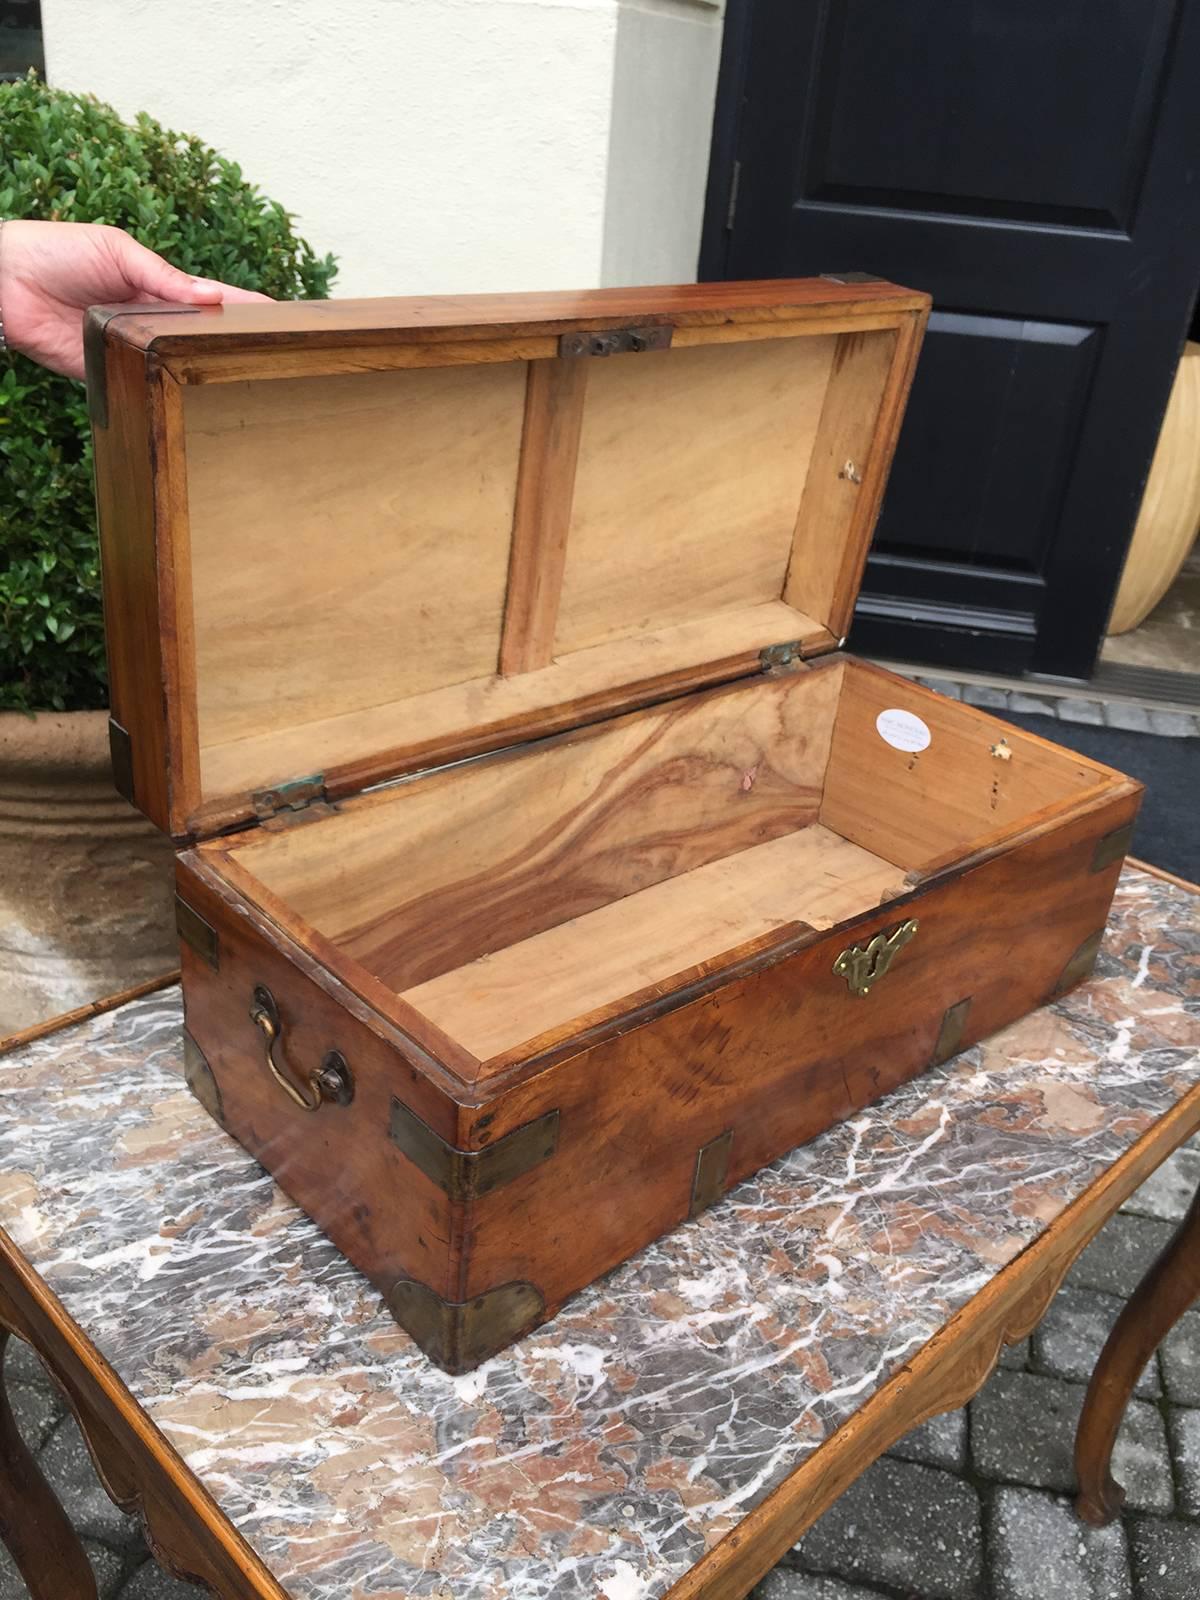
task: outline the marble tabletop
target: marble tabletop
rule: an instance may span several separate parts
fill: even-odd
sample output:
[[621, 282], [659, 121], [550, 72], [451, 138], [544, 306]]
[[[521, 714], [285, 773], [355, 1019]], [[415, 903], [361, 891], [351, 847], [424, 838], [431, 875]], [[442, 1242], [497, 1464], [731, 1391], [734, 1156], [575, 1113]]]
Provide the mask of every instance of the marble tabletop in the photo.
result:
[[1084, 987], [918, 1080], [771, 1167], [577, 1297], [553, 1322], [471, 1374], [453, 1379], [433, 1367], [385, 1315], [377, 1295], [192, 1099], [182, 1083], [178, 990], [159, 991], [0, 1056], [0, 1222], [295, 1600], [492, 1600], [511, 1595], [635, 1600], [661, 1595], [1200, 1078], [1200, 897], [1138, 869], [1125, 870], [1094, 978]]

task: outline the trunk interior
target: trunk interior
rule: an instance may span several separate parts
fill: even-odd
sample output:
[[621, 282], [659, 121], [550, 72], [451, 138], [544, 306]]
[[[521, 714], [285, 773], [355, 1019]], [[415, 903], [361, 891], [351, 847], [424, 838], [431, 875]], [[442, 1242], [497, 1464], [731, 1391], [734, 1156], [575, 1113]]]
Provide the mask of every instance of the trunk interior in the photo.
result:
[[[199, 852], [244, 894], [298, 935], [316, 934], [350, 988], [364, 972], [433, 1024], [492, 1075], [539, 1048], [777, 942], [846, 922], [926, 879], [1125, 782], [1118, 774], [965, 706], [854, 660], [836, 659], [662, 704], [531, 745], [417, 776], [355, 797], [318, 822], [208, 841]], [[925, 749], [899, 748], [924, 738], [903, 716], [891, 743], [877, 725], [882, 712], [917, 717], [929, 734]]]

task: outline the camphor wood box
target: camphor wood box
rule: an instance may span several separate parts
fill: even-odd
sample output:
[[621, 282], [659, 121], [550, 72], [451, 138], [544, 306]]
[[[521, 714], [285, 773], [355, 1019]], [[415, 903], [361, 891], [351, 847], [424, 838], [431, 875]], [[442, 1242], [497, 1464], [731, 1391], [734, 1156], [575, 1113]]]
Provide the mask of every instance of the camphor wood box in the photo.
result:
[[206, 1105], [379, 1288], [397, 1319], [442, 1367], [466, 1370], [554, 1313], [568, 1296], [776, 1156], [1084, 977], [1094, 958], [1141, 792], [1134, 781], [841, 653], [927, 313], [927, 297], [853, 275], [839, 279], [549, 295], [92, 312], [87, 333], [111, 668], [114, 764], [129, 797], [176, 840], [189, 1082]]

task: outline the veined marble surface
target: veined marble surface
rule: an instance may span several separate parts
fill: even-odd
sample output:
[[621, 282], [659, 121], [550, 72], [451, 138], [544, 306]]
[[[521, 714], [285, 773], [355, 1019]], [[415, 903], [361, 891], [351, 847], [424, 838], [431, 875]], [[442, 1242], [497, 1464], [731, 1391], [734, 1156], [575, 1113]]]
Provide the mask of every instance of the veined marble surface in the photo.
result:
[[773, 1166], [579, 1296], [552, 1323], [470, 1375], [451, 1379], [429, 1364], [382, 1311], [379, 1297], [193, 1100], [182, 1084], [178, 990], [154, 994], [0, 1058], [0, 1221], [230, 1517], [296, 1600], [370, 1600], [660, 1596], [1200, 1077], [1200, 898], [1135, 869], [1125, 872], [1094, 979], [1080, 990], [918, 1080]]

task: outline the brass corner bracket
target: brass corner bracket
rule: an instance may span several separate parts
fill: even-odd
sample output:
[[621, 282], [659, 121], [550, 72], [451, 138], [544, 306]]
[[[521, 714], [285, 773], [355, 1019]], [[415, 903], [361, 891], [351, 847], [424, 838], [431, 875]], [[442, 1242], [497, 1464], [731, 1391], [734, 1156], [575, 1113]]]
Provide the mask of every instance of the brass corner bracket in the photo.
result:
[[181, 940], [187, 944], [214, 970], [220, 970], [220, 946], [217, 932], [196, 910], [177, 894], [175, 901], [175, 917], [177, 931]]
[[189, 1031], [184, 1029], [183, 1033], [185, 1081], [195, 1097], [214, 1120], [221, 1124], [224, 1120], [222, 1098], [219, 1086], [206, 1058]]
[[426, 1285], [414, 1279], [399, 1279], [385, 1298], [392, 1316], [429, 1358], [453, 1376], [469, 1371], [545, 1320], [545, 1300], [539, 1289], [527, 1282], [516, 1281], [496, 1287], [466, 1302], [447, 1302]]
[[491, 1145], [477, 1151], [463, 1150], [448, 1143], [401, 1101], [392, 1099], [389, 1132], [392, 1141], [408, 1159], [455, 1202], [481, 1197], [522, 1175], [554, 1154], [558, 1142], [559, 1113], [556, 1109], [517, 1128]]
[[1101, 837], [1096, 843], [1089, 867], [1090, 873], [1098, 873], [1120, 861], [1127, 855], [1134, 835], [1135, 823], [1129, 822]]
[[1098, 955], [1105, 929], [1102, 927], [1086, 939], [1073, 954], [1060, 975], [1051, 993], [1051, 998], [1058, 997], [1077, 985], [1090, 975]]
[[967, 997], [948, 1007], [944, 1013], [929, 1065], [934, 1066], [945, 1063], [960, 1050], [973, 997]]
[[689, 1215], [694, 1217], [721, 1198], [728, 1187], [728, 1175], [734, 1130], [728, 1129], [699, 1149], [694, 1170]]

